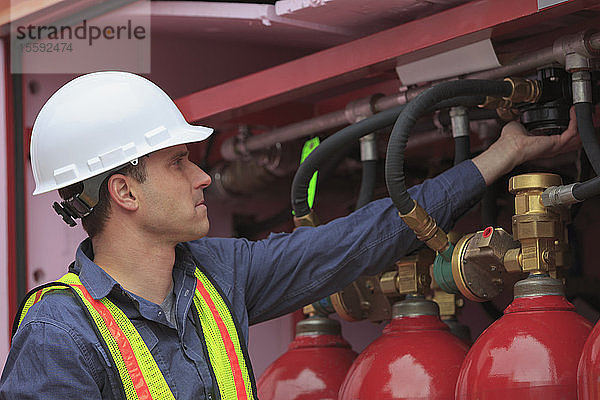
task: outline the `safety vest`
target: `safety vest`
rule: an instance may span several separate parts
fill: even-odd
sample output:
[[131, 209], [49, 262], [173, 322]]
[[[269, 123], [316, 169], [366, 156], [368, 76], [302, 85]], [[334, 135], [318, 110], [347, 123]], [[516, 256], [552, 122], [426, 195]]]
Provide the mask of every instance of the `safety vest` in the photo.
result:
[[[43, 285], [29, 292], [24, 300], [16, 317], [13, 334], [21, 323], [30, 307], [42, 299], [45, 294], [52, 290], [69, 289], [74, 293], [90, 319], [103, 346], [112, 359], [123, 386], [124, 398], [128, 400], [164, 400], [175, 399], [164, 377], [151, 353], [133, 324], [119, 308], [105, 297], [99, 300], [93, 299], [75, 273], [68, 273], [57, 281]], [[210, 365], [217, 383], [221, 400], [243, 399], [256, 399], [256, 388], [247, 352], [240, 339], [240, 335], [225, 299], [206, 275], [196, 268], [196, 286], [194, 302], [208, 353]]]

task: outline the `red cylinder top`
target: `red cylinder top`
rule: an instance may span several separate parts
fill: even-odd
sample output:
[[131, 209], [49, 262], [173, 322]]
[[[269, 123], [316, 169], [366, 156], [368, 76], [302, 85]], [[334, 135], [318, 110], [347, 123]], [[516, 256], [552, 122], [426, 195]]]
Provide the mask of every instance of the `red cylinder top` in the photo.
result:
[[395, 318], [384, 329], [382, 336], [369, 345], [359, 356], [353, 364], [340, 390], [339, 400], [376, 399], [380, 400], [403, 399], [426, 399], [431, 400], [452, 399], [459, 369], [468, 347], [459, 339], [450, 333], [448, 328], [436, 315], [420, 315]]
[[476, 399], [497, 400], [514, 399], [525, 400], [529, 399], [558, 400], [576, 398], [576, 378], [577, 364], [585, 341], [591, 329], [591, 324], [573, 311], [575, 307], [559, 294], [534, 296], [517, 297], [505, 311], [505, 315], [485, 330], [472, 347], [464, 362], [457, 382], [456, 399]]
[[339, 335], [320, 334], [308, 335], [298, 335], [289, 346], [288, 351], [281, 356], [267, 368], [258, 381], [258, 397], [262, 400], [336, 400], [339, 388], [346, 374], [357, 354], [351, 349], [349, 344]]

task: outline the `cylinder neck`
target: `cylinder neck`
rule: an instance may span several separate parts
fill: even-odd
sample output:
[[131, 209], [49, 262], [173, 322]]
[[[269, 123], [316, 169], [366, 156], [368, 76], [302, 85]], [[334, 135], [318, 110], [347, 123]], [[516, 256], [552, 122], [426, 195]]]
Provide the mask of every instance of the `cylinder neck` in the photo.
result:
[[546, 274], [531, 274], [529, 277], [516, 283], [514, 287], [514, 299], [525, 297], [540, 296], [564, 296], [565, 294], [564, 287], [561, 281], [552, 278]]
[[341, 336], [341, 327], [339, 322], [335, 320], [320, 316], [313, 316], [296, 323], [296, 337], [318, 335], [330, 335]]
[[426, 299], [422, 296], [408, 296], [405, 300], [395, 303], [392, 308], [392, 314], [393, 318], [383, 331], [384, 335], [404, 335], [411, 332], [430, 331], [449, 331], [448, 326], [441, 321], [439, 313], [439, 306], [434, 302]]
[[408, 295], [404, 300], [394, 303], [392, 310], [392, 316], [394, 319], [406, 317], [423, 316], [427, 315], [432, 316], [439, 317], [439, 306], [434, 302], [430, 300], [426, 300], [423, 296], [415, 295]]
[[533, 274], [526, 279], [516, 283], [514, 292], [515, 296], [513, 302], [505, 309], [504, 314], [511, 314], [523, 312], [535, 312], [540, 311], [544, 312], [553, 311], [574, 311], [575, 307], [568, 301], [564, 295], [564, 289], [561, 281], [551, 278], [547, 275]]

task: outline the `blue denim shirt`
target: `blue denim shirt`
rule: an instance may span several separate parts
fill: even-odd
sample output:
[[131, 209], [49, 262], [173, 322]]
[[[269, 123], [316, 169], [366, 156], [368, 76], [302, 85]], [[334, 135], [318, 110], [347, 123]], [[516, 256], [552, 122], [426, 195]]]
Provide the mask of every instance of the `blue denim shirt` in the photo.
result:
[[[271, 234], [267, 239], [254, 242], [243, 239], [205, 238], [177, 246], [173, 273], [176, 314], [176, 327], [168, 322], [159, 306], [127, 291], [92, 261], [93, 252], [89, 238], [79, 246], [73, 268], [93, 298], [107, 297], [122, 309], [136, 327], [155, 359], [176, 399], [214, 399], [219, 397], [205, 354], [204, 343], [196, 331], [190, 308], [195, 287], [194, 258], [220, 288], [229, 301], [245, 342], [248, 342], [248, 326], [290, 312], [343, 288], [361, 274], [375, 274], [420, 244], [400, 219], [390, 199], [382, 199], [371, 203], [350, 215], [315, 228], [300, 228], [291, 233]], [[117, 399], [121, 397], [120, 381], [113, 373], [110, 361], [84, 312], [68, 291], [53, 291], [30, 309], [15, 335], [0, 382], [0, 399]], [[412, 196], [446, 229], [479, 200], [485, 187], [482, 176], [471, 161], [467, 161], [410, 190]], [[139, 262], [153, 262], [147, 259]]]

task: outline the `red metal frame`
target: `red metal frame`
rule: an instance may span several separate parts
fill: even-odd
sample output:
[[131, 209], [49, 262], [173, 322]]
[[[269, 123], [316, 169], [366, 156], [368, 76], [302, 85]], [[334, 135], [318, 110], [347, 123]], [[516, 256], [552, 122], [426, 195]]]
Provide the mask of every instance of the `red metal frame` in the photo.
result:
[[[13, 83], [13, 76], [11, 72], [11, 60], [10, 37], [3, 37], [5, 57], [5, 74], [4, 76], [6, 88], [6, 129], [7, 163], [6, 168], [7, 182], [7, 266], [9, 319], [8, 323], [9, 337], [12, 330], [12, 324], [18, 308], [17, 269], [17, 248], [16, 205], [15, 201], [17, 181], [16, 181], [15, 158], [14, 150], [16, 137], [15, 132], [14, 109], [15, 93]], [[24, 145], [21, 150], [23, 153], [23, 163], [27, 162], [29, 151], [27, 146], [29, 139], [25, 136], [23, 141]], [[28, 276], [27, 253], [25, 250], [25, 276]], [[25, 226], [27, 222], [26, 204], [22, 204], [25, 209]], [[18, 134], [24, 135], [29, 132], [25, 129]], [[27, 202], [27, 195], [22, 201]], [[26, 291], [28, 287], [28, 279], [26, 282]]]
[[537, 0], [479, 0], [363, 38], [295, 60], [179, 98], [176, 102], [188, 120], [213, 124], [280, 104], [350, 82], [373, 76], [394, 68], [399, 57], [451, 41], [469, 40], [471, 36], [488, 30], [492, 35], [503, 34], [552, 18], [559, 17], [589, 7], [598, 6], [594, 0], [572, 0], [538, 12]]
[[14, 154], [12, 150], [14, 147], [14, 133], [13, 108], [12, 79], [10, 71], [10, 39], [7, 37], [3, 38], [4, 45], [5, 89], [6, 102], [5, 106], [6, 118], [6, 147], [7, 163], [6, 167], [7, 187], [7, 238], [8, 302], [9, 320], [7, 324], [9, 331], [9, 339], [11, 336], [12, 324], [18, 307], [17, 300], [16, 277], [16, 229], [15, 206], [15, 181]]

